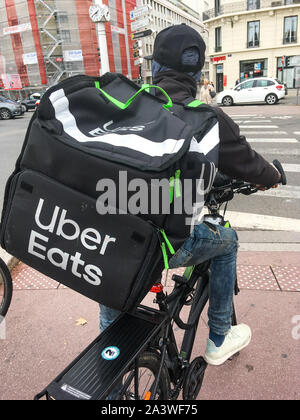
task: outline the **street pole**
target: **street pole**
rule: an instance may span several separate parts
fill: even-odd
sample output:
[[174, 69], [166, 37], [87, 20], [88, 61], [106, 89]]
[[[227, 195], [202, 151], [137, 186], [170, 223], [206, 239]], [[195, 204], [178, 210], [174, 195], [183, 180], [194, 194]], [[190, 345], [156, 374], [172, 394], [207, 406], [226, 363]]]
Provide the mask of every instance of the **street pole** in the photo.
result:
[[[96, 25], [98, 40], [100, 51], [101, 62], [100, 71], [100, 76], [104, 74], [105, 73], [110, 71], [108, 55], [107, 43], [106, 36], [105, 27], [105, 23], [107, 23], [107, 20], [99, 22]], [[95, 4], [101, 6], [99, 7], [103, 7], [103, 5], [101, 0], [95, 0]]]
[[91, 6], [90, 11], [90, 16], [93, 21], [96, 25], [96, 29], [97, 35], [101, 61], [100, 72], [100, 76], [105, 73], [110, 71], [108, 53], [106, 36], [105, 25], [107, 23], [110, 21], [110, 14], [109, 10], [107, 6], [102, 4], [102, 0], [94, 0], [94, 6]]

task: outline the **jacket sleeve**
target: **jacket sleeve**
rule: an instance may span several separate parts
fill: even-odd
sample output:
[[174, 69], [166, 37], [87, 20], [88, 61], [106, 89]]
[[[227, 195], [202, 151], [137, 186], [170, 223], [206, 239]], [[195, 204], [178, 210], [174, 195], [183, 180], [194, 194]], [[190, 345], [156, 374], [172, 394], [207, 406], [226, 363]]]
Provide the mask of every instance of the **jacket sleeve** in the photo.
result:
[[278, 182], [278, 171], [258, 153], [254, 151], [246, 140], [246, 138], [240, 134], [240, 130], [237, 124], [219, 108], [214, 108], [218, 118], [219, 126], [220, 145], [219, 154], [219, 170], [223, 173], [231, 177], [245, 181], [261, 185], [269, 188]]

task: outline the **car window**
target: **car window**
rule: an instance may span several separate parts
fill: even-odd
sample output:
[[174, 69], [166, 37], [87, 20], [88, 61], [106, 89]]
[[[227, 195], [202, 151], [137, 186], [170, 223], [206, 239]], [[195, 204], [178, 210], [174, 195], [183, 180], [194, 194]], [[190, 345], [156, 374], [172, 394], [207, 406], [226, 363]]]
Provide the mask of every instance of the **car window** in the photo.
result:
[[251, 80], [248, 81], [243, 83], [238, 86], [238, 88], [242, 89], [246, 89], [254, 87], [253, 86], [253, 82], [254, 84], [253, 80], [249, 81]]
[[261, 80], [256, 80], [256, 84], [255, 87], [265, 87], [269, 86], [274, 85], [274, 82], [273, 82], [269, 80], [263, 79], [259, 79]]
[[10, 103], [10, 104], [14, 104], [17, 102], [10, 99], [6, 98], [5, 99], [3, 102]]

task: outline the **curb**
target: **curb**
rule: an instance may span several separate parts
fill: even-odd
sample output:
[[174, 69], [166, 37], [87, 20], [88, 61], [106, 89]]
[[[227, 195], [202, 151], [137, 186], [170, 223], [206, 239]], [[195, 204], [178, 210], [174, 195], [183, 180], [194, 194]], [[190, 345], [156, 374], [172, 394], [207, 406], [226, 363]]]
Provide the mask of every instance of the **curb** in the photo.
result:
[[18, 264], [20, 260], [19, 260], [15, 257], [14, 257], [9, 254], [3, 249], [0, 246], [0, 258], [4, 261], [7, 266], [10, 272], [11, 271], [12, 271], [14, 267]]

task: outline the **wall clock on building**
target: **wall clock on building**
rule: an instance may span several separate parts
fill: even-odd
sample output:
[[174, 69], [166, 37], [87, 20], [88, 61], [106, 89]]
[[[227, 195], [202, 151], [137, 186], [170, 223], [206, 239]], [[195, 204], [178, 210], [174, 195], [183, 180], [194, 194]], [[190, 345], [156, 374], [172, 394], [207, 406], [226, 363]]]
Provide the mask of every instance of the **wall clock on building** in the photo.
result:
[[89, 15], [92, 21], [96, 23], [97, 22], [106, 22], [110, 21], [110, 14], [109, 10], [107, 6], [94, 5], [89, 8]]

